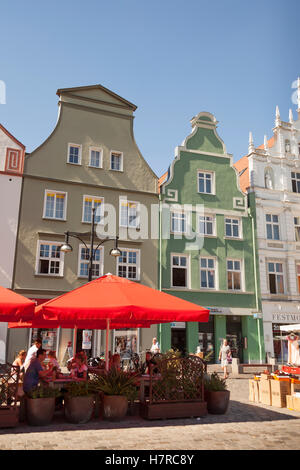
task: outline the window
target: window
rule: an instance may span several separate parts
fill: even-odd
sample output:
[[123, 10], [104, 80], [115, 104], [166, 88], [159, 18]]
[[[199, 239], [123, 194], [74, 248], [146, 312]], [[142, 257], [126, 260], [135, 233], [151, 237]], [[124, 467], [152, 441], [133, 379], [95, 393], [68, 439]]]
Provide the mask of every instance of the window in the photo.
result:
[[139, 226], [139, 204], [140, 203], [132, 201], [122, 200], [120, 202], [120, 226], [125, 227], [134, 228], [138, 228]]
[[84, 196], [83, 197], [83, 209], [82, 222], [89, 223], [93, 222], [92, 221], [92, 208], [95, 208], [95, 223], [101, 223], [101, 221], [104, 215], [104, 199], [102, 198], [91, 196], [86, 196], [88, 195]]
[[141, 271], [139, 267], [140, 263], [140, 259], [139, 250], [127, 249], [121, 249], [121, 254], [118, 258], [117, 267], [118, 276], [132, 280], [139, 280], [140, 276], [139, 272]]
[[279, 232], [279, 219], [278, 215], [268, 214], [266, 214], [266, 225], [267, 235], [267, 239], [274, 240], [278, 240], [280, 239]]
[[227, 262], [227, 284], [228, 290], [242, 290], [241, 281], [241, 261], [239, 260], [234, 260], [228, 259]]
[[198, 192], [200, 193], [213, 194], [213, 178], [214, 174], [210, 172], [198, 171]]
[[294, 217], [294, 223], [295, 235], [295, 239], [296, 241], [300, 241], [300, 217]]
[[270, 292], [271, 294], [275, 294], [284, 293], [284, 284], [283, 267], [282, 263], [273, 262], [269, 262], [268, 265], [268, 270], [269, 282]]
[[215, 281], [216, 283], [215, 268], [215, 259], [211, 258], [200, 258], [200, 287], [203, 288], [210, 289], [214, 289], [216, 288]]
[[[86, 248], [82, 243], [79, 247], [79, 262], [78, 277], [88, 277], [89, 263], [90, 249], [90, 245]], [[94, 254], [92, 266], [92, 277], [100, 277], [103, 273], [103, 247], [100, 247], [95, 250], [94, 248]]]
[[172, 287], [188, 287], [188, 261], [187, 256], [177, 255], [172, 255]]
[[90, 150], [90, 155], [89, 164], [91, 167], [98, 168], [102, 168], [102, 149], [91, 147]]
[[121, 153], [115, 152], [111, 152], [111, 170], [119, 171], [123, 171], [123, 154]]
[[175, 211], [171, 213], [171, 232], [174, 233], [186, 233], [187, 229], [187, 214], [183, 212]]
[[300, 193], [300, 173], [291, 172], [292, 186], [292, 191], [296, 193]]
[[67, 193], [60, 192], [48, 190], [45, 191], [44, 208], [44, 213], [43, 217], [46, 218], [61, 220], [66, 220], [66, 205]]
[[37, 259], [36, 274], [59, 276], [63, 276], [63, 255], [60, 250], [61, 244], [49, 242], [40, 241], [38, 244], [38, 252]]
[[240, 220], [238, 219], [229, 218], [225, 218], [225, 233], [226, 237], [239, 238], [240, 238]]
[[211, 216], [199, 216], [198, 223], [198, 229], [200, 234], [207, 235], [215, 235], [215, 217]]
[[285, 151], [286, 153], [290, 153], [291, 151], [290, 140], [286, 139], [285, 142]]
[[81, 145], [71, 144], [69, 144], [68, 147], [68, 163], [80, 165], [81, 163]]

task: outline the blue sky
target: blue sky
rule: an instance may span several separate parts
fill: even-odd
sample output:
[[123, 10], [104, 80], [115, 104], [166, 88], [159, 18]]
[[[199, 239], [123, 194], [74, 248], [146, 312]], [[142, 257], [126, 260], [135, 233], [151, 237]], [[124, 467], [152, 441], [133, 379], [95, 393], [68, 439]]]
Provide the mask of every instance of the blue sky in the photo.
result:
[[279, 105], [282, 120], [288, 120], [288, 111], [291, 106], [296, 118], [296, 106], [292, 101], [292, 84], [300, 73], [299, 32], [300, 0], [216, 0], [212, 2], [205, 0], [109, 0], [13, 1], [1, 0], [0, 57], [0, 79], [6, 83], [6, 104], [0, 104], [0, 122], [32, 151], [49, 135], [55, 125], [57, 114], [57, 102], [56, 89], [100, 83], [138, 106], [135, 116], [135, 137], [141, 152], [159, 177], [166, 169], [174, 157], [174, 150], [190, 132], [190, 119], [202, 110], [212, 112], [219, 122], [218, 131], [235, 161], [247, 152], [249, 130], [253, 132], [255, 145], [261, 144], [265, 133], [271, 138], [275, 115], [275, 106]]

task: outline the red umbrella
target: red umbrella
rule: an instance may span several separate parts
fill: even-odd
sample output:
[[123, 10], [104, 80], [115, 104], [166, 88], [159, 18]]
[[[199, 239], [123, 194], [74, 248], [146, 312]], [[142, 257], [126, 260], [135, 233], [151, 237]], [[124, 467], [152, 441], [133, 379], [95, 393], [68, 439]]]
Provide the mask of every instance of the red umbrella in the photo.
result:
[[108, 330], [127, 327], [149, 327], [154, 324], [178, 321], [207, 322], [209, 317], [209, 310], [200, 306], [124, 278], [107, 274], [76, 289], [44, 303], [37, 307], [30, 327], [33, 326], [54, 327], [107, 329], [106, 344], [106, 364], [108, 368]]
[[32, 319], [33, 313], [34, 315], [35, 304], [34, 302], [16, 293], [9, 289], [0, 286], [0, 322], [6, 322], [23, 320]]

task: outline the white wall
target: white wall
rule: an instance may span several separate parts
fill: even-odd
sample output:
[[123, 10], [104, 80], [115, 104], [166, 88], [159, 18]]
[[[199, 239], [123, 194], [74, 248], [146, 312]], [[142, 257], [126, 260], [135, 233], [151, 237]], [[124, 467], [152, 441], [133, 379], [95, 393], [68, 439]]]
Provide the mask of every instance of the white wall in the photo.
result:
[[0, 130], [0, 171], [4, 171], [5, 170], [5, 166], [6, 158], [7, 148], [12, 148], [17, 149], [22, 151], [23, 150], [21, 146], [19, 145], [14, 141], [4, 132]]

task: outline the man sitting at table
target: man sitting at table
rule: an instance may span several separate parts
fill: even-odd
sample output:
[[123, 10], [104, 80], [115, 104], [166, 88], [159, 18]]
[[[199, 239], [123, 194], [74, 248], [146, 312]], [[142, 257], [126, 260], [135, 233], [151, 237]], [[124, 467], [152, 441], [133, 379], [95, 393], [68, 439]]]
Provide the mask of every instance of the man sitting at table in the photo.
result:
[[75, 356], [75, 363], [72, 367], [71, 372], [71, 377], [73, 378], [77, 378], [87, 380], [88, 378], [88, 368], [86, 364], [85, 363], [85, 359], [83, 355], [79, 353], [78, 352]]
[[[142, 366], [142, 371], [141, 369], [142, 374], [150, 374], [150, 367], [156, 365], [156, 362], [154, 358], [153, 360], [152, 353], [148, 351], [146, 353], [145, 361]], [[155, 367], [153, 367], [153, 373], [158, 373], [158, 369]]]
[[38, 384], [40, 379], [49, 375], [49, 371], [44, 369], [42, 364], [45, 359], [46, 355], [46, 351], [40, 348], [37, 351], [35, 359], [32, 359], [25, 373], [24, 378], [23, 385], [23, 389], [26, 394], [30, 393]]

